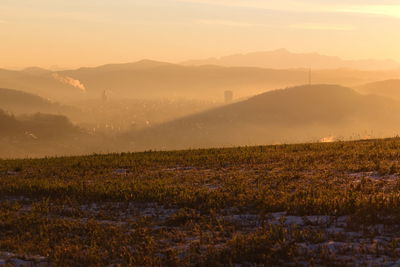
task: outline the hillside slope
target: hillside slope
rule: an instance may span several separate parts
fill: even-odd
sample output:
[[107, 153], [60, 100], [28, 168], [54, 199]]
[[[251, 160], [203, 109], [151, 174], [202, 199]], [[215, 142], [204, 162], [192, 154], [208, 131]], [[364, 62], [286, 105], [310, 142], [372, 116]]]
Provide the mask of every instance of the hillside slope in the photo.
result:
[[362, 93], [367, 94], [372, 94], [389, 97], [395, 99], [400, 100], [400, 79], [391, 79], [389, 80], [379, 81], [365, 84], [360, 86], [355, 87], [355, 89]]
[[168, 149], [225, 146], [248, 145], [290, 142], [296, 142], [315, 141], [327, 136], [360, 138], [366, 135], [393, 135], [400, 127], [400, 105], [392, 100], [376, 96], [363, 96], [349, 88], [332, 85], [313, 85], [296, 87], [268, 92], [243, 101], [160, 125], [140, 132], [134, 132], [126, 137], [131, 142], [134, 149]]
[[67, 155], [89, 153], [102, 150], [98, 147], [103, 143], [102, 137], [91, 136], [83, 130], [70, 122], [68, 118], [64, 116], [51, 114], [44, 114], [40, 113], [29, 115], [15, 116], [0, 109], [0, 157], [14, 158], [15, 157], [40, 157], [55, 155]]
[[0, 88], [0, 109], [6, 110], [15, 114], [28, 113], [37, 113], [37, 112], [58, 114], [60, 113], [65, 114], [73, 112], [77, 112], [74, 108], [56, 103], [48, 100], [37, 95], [17, 90], [10, 89]]
[[0, 88], [10, 88], [30, 93], [37, 94], [43, 97], [52, 99], [53, 101], [64, 102], [70, 100], [81, 99], [87, 96], [84, 91], [71, 84], [67, 77], [61, 77], [56, 75], [57, 73], [47, 71], [35, 68], [29, 68], [24, 70], [19, 71], [0, 69]]
[[399, 266], [400, 197], [399, 193], [400, 173], [400, 138], [383, 140], [267, 146], [161, 152], [130, 153], [35, 159], [0, 160], [0, 242], [1, 246], [0, 261], [7, 266], [23, 265], [28, 266], [108, 266], [112, 265], [152, 267], [175, 266]]
[[32, 115], [15, 116], [11, 114], [4, 111], [0, 110], [0, 127], [2, 130], [0, 133], [0, 137], [16, 138], [17, 139], [22, 136], [26, 136], [35, 139], [44, 138], [42, 139], [53, 138], [57, 138], [73, 133], [80, 133], [79, 128], [75, 127], [66, 117], [58, 115], [44, 114], [39, 113]]

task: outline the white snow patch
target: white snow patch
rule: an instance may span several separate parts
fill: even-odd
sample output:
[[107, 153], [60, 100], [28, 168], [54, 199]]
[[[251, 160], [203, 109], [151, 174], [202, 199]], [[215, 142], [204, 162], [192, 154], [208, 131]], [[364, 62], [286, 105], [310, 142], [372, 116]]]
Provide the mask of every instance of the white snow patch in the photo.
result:
[[372, 171], [368, 172], [360, 172], [350, 173], [349, 176], [350, 176], [357, 179], [356, 181], [360, 181], [363, 178], [367, 178], [373, 180], [383, 180], [387, 181], [396, 180], [400, 178], [399, 176], [394, 174], [388, 175], [382, 175], [375, 171]]

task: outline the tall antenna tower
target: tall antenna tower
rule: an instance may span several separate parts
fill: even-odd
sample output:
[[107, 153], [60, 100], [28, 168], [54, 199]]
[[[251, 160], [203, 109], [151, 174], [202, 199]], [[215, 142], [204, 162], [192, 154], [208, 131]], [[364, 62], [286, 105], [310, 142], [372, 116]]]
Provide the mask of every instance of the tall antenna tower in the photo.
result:
[[312, 75], [311, 66], [309, 69], [308, 82], [308, 84], [311, 85], [312, 83]]

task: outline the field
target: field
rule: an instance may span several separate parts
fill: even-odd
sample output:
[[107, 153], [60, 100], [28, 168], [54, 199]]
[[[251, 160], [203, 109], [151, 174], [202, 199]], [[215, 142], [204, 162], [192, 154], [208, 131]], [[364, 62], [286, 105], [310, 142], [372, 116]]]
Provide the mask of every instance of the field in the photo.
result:
[[160, 152], [131, 153], [54, 158], [10, 160], [0, 160], [0, 264], [43, 266], [215, 266], [253, 266], [276, 265], [298, 266], [319, 265], [337, 266], [370, 265], [389, 266], [399, 264], [400, 248], [400, 138], [380, 140], [306, 144]]

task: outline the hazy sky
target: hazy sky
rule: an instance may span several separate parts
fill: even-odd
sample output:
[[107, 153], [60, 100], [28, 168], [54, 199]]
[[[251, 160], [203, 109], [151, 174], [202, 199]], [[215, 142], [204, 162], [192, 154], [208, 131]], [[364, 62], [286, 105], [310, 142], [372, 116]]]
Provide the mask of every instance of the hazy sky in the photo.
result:
[[72, 67], [83, 65], [89, 66], [114, 62], [128, 62], [146, 58], [176, 62], [182, 60], [274, 49], [285, 48], [295, 52], [318, 52], [350, 59], [363, 58], [392, 58], [400, 61], [400, 1], [378, 0], [254, 0], [0, 0], [0, 67], [20, 67], [36, 65], [46, 67], [53, 65]]

